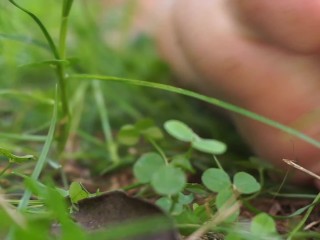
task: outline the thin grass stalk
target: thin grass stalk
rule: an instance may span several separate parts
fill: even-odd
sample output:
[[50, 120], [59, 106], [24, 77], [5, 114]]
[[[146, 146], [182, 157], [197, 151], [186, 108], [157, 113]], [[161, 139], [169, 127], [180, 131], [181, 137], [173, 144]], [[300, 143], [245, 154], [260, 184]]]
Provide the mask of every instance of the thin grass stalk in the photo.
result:
[[[58, 107], [57, 98], [59, 97], [56, 97], [56, 102], [53, 109], [53, 112], [49, 129], [47, 137], [41, 152], [38, 160], [31, 176], [32, 180], [37, 180], [39, 177], [47, 161], [47, 156], [52, 143], [54, 138], [54, 134], [58, 116]], [[21, 210], [25, 209], [27, 207], [29, 200], [31, 196], [31, 192], [28, 190], [26, 190], [18, 206], [18, 209]]]
[[107, 147], [110, 154], [111, 161], [114, 163], [119, 163], [119, 157], [117, 151], [117, 145], [113, 138], [110, 125], [108, 114], [103, 95], [101, 91], [100, 81], [93, 81], [92, 84], [94, 92], [94, 96], [97, 104], [97, 106], [100, 116], [103, 132], [107, 141]]
[[65, 59], [66, 55], [65, 53], [66, 51], [66, 40], [67, 36], [68, 24], [69, 15], [73, 2], [73, 0], [64, 0], [63, 3], [61, 20], [60, 27], [59, 46], [60, 59]]
[[310, 206], [305, 214], [298, 224], [296, 226], [289, 234], [287, 238], [287, 240], [291, 240], [295, 238], [296, 232], [297, 234], [299, 230], [301, 230], [304, 225], [309, 217], [314, 208], [315, 208], [316, 204], [318, 204], [320, 200], [320, 193], [318, 193], [318, 194], [312, 203], [312, 205]]
[[[67, 93], [67, 86], [65, 70], [65, 65], [62, 63], [57, 65], [57, 72], [60, 85], [61, 97], [63, 117], [61, 127], [62, 125], [62, 132], [59, 147], [60, 150], [63, 151], [69, 136], [71, 118], [68, 100]], [[74, 0], [64, 0], [63, 2], [61, 18], [60, 26], [59, 45], [59, 52], [60, 60], [65, 60], [66, 56], [66, 43], [68, 27], [69, 14]]]
[[27, 141], [40, 142], [44, 142], [46, 138], [46, 136], [37, 135], [25, 134], [20, 134], [4, 133], [0, 133], [0, 139], [3, 138], [8, 139], [12, 139], [22, 141]]
[[[49, 129], [47, 137], [41, 152], [38, 160], [31, 176], [32, 180], [37, 180], [39, 177], [47, 161], [47, 156], [52, 143], [54, 138], [54, 135], [58, 117], [58, 90], [56, 90], [56, 95], [55, 102], [53, 110], [53, 114], [51, 120]], [[19, 203], [17, 208], [21, 211], [25, 210], [28, 205], [31, 196], [31, 192], [29, 190], [25, 190], [25, 191]], [[6, 237], [6, 240], [12, 240], [16, 230], [17, 229], [13, 226]]]
[[187, 96], [206, 102], [224, 109], [241, 115], [265, 124], [272, 127], [280, 130], [298, 138], [320, 149], [320, 141], [317, 140], [299, 131], [273, 120], [245, 109], [224, 101], [220, 100], [216, 98], [210, 97], [185, 89], [163, 84], [131, 79], [116, 77], [99, 75], [83, 74], [74, 74], [67, 77], [73, 79], [77, 79], [90, 80], [95, 79], [103, 81], [111, 81], [133, 85], [147, 87], [151, 88], [164, 90], [170, 92], [176, 93]]
[[63, 6], [62, 15], [63, 15], [61, 23], [60, 36], [59, 52], [51, 36], [44, 25], [38, 17], [31, 12], [17, 4], [14, 0], [9, 0], [9, 2], [19, 9], [24, 12], [32, 18], [36, 23], [39, 27], [45, 38], [55, 59], [58, 60], [56, 66], [56, 71], [58, 79], [61, 103], [62, 111], [62, 119], [61, 123], [63, 128], [63, 130], [60, 147], [63, 150], [65, 144], [68, 137], [68, 125], [70, 118], [69, 106], [68, 101], [65, 80], [64, 61], [60, 61], [62, 60], [60, 52], [65, 54], [65, 42], [67, 30], [68, 23], [67, 19], [72, 5], [73, 0], [65, 0]]

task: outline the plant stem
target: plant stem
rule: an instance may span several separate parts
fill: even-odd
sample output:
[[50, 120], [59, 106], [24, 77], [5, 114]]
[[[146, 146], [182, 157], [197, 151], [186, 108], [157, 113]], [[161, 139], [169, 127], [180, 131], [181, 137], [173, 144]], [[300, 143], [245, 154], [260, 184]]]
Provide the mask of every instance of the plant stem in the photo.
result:
[[165, 154], [164, 152], [158, 145], [155, 141], [150, 138], [147, 138], [147, 139], [159, 153], [163, 159], [166, 165], [169, 165], [169, 163], [168, 159]]
[[185, 239], [188, 240], [195, 240], [200, 239], [202, 235], [203, 235], [207, 232], [215, 227], [226, 219], [240, 209], [241, 205], [242, 204], [238, 201], [234, 202], [232, 205], [230, 201], [227, 201], [223, 206], [216, 214], [212, 216], [211, 220], [204, 224], [197, 230]]
[[107, 110], [105, 104], [103, 95], [101, 91], [100, 81], [93, 81], [92, 83], [94, 91], [94, 94], [100, 116], [102, 126], [103, 130], [107, 143], [107, 147], [110, 154], [111, 161], [116, 164], [120, 161], [117, 150], [117, 145], [112, 136], [110, 124]]
[[73, 2], [73, 0], [64, 0], [63, 3], [61, 20], [60, 27], [59, 46], [59, 51], [60, 57], [61, 59], [65, 59], [66, 53], [65, 55], [66, 49], [66, 43], [68, 24], [68, 19], [69, 15]]
[[143, 183], [133, 183], [133, 184], [120, 188], [124, 191], [127, 191], [138, 188], [144, 185]]
[[213, 157], [219, 169], [223, 170], [224, 172], [224, 170], [218, 159], [214, 154]]
[[320, 193], [318, 193], [318, 194], [312, 203], [312, 206], [310, 206], [305, 214], [301, 220], [297, 225], [290, 233], [288, 236], [287, 240], [289, 240], [293, 239], [295, 235], [303, 226], [313, 210], [316, 205], [316, 203], [319, 203], [320, 199]]
[[54, 57], [58, 61], [56, 69], [56, 73], [58, 78], [59, 90], [59, 94], [61, 102], [62, 108], [62, 119], [60, 123], [62, 126], [62, 136], [60, 144], [60, 149], [64, 150], [64, 146], [68, 137], [68, 124], [70, 120], [70, 117], [68, 101], [66, 90], [66, 79], [64, 67], [64, 61], [59, 61], [65, 59], [65, 53], [66, 41], [68, 22], [68, 18], [73, 1], [74, 0], [64, 0], [62, 10], [62, 18], [60, 26], [60, 31], [59, 52], [51, 36], [44, 25], [41, 21], [36, 15], [24, 8], [19, 5], [13, 0], [9, 0], [12, 4], [30, 16], [36, 23], [40, 29], [46, 39], [52, 53]]
[[65, 68], [64, 61], [66, 58], [66, 44], [68, 25], [69, 14], [72, 6], [73, 0], [64, 0], [63, 3], [61, 19], [60, 25], [59, 46], [59, 56], [63, 63], [57, 64], [57, 72], [60, 91], [60, 95], [62, 107], [62, 115], [63, 113], [62, 119], [60, 123], [62, 128], [62, 133], [59, 145], [60, 150], [63, 151], [65, 145], [67, 141], [69, 133], [70, 113], [69, 105], [68, 101], [67, 92]]
[[[47, 137], [40, 155], [35, 167], [32, 173], [31, 178], [36, 181], [39, 177], [45, 164], [47, 161], [47, 156], [49, 152], [49, 150], [53, 140], [57, 118], [57, 112], [58, 104], [57, 102], [54, 106], [52, 119], [51, 120], [50, 126]], [[26, 190], [19, 204], [18, 209], [20, 210], [25, 209], [29, 201], [31, 194], [30, 190]], [[57, 101], [57, 96], [56, 99]]]
[[153, 82], [124, 78], [108, 76], [99, 75], [83, 74], [76, 74], [67, 77], [69, 78], [76, 79], [81, 79], [88, 80], [95, 79], [103, 81], [111, 81], [133, 85], [146, 87], [163, 90], [170, 92], [176, 93], [187, 96], [206, 102], [224, 109], [252, 119], [272, 127], [280, 130], [298, 138], [320, 149], [320, 141], [317, 140], [297, 130], [292, 128], [273, 120], [263, 116], [250, 111], [244, 108], [239, 107], [233, 104], [220, 100], [216, 98], [210, 97], [185, 89], [163, 84]]
[[[47, 137], [41, 152], [39, 158], [33, 171], [31, 177], [33, 180], [37, 180], [39, 177], [47, 161], [47, 156], [52, 143], [54, 138], [55, 129], [57, 122], [58, 103], [57, 102], [58, 97], [57, 95], [57, 91], [56, 89], [56, 94], [55, 103], [53, 111], [53, 115], [51, 119], [50, 125]], [[32, 195], [30, 190], [25, 190], [23, 195], [18, 205], [18, 210], [25, 210], [28, 205], [31, 195]], [[13, 226], [6, 237], [6, 240], [12, 240], [17, 227]]]

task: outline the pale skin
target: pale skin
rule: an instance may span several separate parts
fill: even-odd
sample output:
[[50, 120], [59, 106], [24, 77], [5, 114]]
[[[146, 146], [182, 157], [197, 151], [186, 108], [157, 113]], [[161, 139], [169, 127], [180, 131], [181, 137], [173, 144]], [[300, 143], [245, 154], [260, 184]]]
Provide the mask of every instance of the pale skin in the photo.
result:
[[[204, 93], [220, 98], [297, 129], [320, 141], [320, 1], [314, 0], [283, 0], [279, 1], [257, 0], [168, 0], [160, 1], [140, 0], [141, 12], [137, 21], [141, 25], [144, 21], [148, 23], [147, 29], [154, 37], [162, 56], [180, 77], [181, 81], [192, 85]], [[320, 174], [320, 150], [294, 137], [260, 123], [241, 116], [229, 113], [238, 130], [255, 154], [272, 162], [283, 169], [288, 167], [281, 159], [296, 159], [300, 165], [316, 173]], [[303, 172], [296, 172], [294, 180], [301, 184], [315, 180]], [[154, 20], [152, 25], [150, 19]]]

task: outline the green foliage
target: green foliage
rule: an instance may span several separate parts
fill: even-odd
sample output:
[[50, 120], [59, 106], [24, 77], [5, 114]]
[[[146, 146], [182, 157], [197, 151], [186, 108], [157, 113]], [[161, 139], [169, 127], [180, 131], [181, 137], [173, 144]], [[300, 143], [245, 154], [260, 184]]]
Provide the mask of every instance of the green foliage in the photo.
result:
[[195, 173], [195, 170], [191, 163], [189, 158], [187, 156], [183, 155], [176, 155], [178, 156], [173, 156], [171, 163], [174, 166], [182, 169], [187, 172]]
[[172, 136], [177, 139], [181, 141], [189, 142], [191, 143], [191, 147], [199, 151], [206, 153], [217, 155], [225, 153], [227, 148], [225, 143], [224, 145], [224, 143], [214, 139], [203, 139], [199, 137], [196, 133], [194, 133], [192, 129], [184, 123], [180, 121], [176, 120], [169, 120], [164, 123], [164, 127], [167, 132]]
[[240, 172], [236, 173], [233, 180], [233, 185], [227, 173], [223, 170], [222, 169], [210, 168], [204, 172], [202, 176], [202, 180], [205, 186], [212, 191], [217, 192], [219, 192], [227, 188], [234, 187], [239, 193], [244, 194], [249, 194], [254, 193], [260, 190], [261, 187], [254, 177], [249, 174], [244, 172]]
[[246, 231], [235, 232], [231, 231], [230, 232], [226, 237], [225, 239], [232, 240], [247, 240], [247, 239], [251, 240], [260, 239], [264, 240], [273, 239], [278, 240], [283, 239], [278, 233], [276, 228], [276, 224], [275, 222], [268, 214], [264, 213], [260, 213], [255, 216], [252, 220], [250, 224], [250, 228]]
[[[164, 128], [168, 133], [179, 141], [190, 143], [187, 153], [169, 156], [165, 156], [167, 151], [160, 146], [155, 139], [151, 140], [146, 137], [159, 153], [151, 153], [143, 154], [135, 163], [133, 169], [134, 174], [140, 183], [148, 184], [157, 193], [164, 196], [158, 199], [156, 203], [165, 211], [177, 217], [178, 221], [184, 222], [187, 218], [192, 218], [197, 219], [196, 222], [208, 221], [208, 216], [203, 216], [203, 206], [194, 207], [194, 211], [187, 207], [192, 203], [194, 197], [193, 193], [208, 196], [208, 191], [200, 185], [186, 183], [187, 176], [186, 172], [195, 172], [190, 160], [193, 152], [189, 150], [195, 149], [203, 153], [216, 155], [225, 153], [226, 149], [226, 144], [214, 139], [202, 139], [186, 124], [177, 120], [169, 120], [164, 123]], [[205, 187], [217, 194], [211, 209], [217, 208], [212, 212], [217, 211], [223, 216], [225, 210], [238, 203], [239, 198], [239, 194], [250, 194], [255, 193], [260, 190], [260, 185], [253, 176], [243, 172], [236, 173], [232, 182], [228, 174], [221, 168], [209, 168], [202, 174], [202, 181]], [[124, 126], [119, 133], [118, 140], [131, 146], [138, 143], [141, 133], [142, 126], [154, 127], [153, 123], [149, 122], [139, 123], [134, 125]], [[240, 213], [240, 209], [236, 209], [230, 215], [226, 216], [223, 222], [236, 222]], [[190, 191], [189, 195], [183, 194], [183, 191]]]
[[188, 209], [189, 204], [191, 204], [192, 203], [194, 199], [194, 195], [192, 194], [186, 195], [180, 192], [179, 194], [174, 197], [169, 197], [167, 196], [159, 198], [156, 202], [157, 205], [166, 212], [170, 213], [170, 211], [172, 215], [177, 215], [181, 214]]
[[160, 128], [158, 128], [152, 120], [148, 119], [144, 119], [144, 120], [139, 121], [134, 125], [129, 124], [122, 126], [118, 134], [118, 141], [119, 143], [124, 145], [131, 146], [137, 144], [142, 136], [147, 139], [158, 140], [162, 139], [163, 138], [163, 134]]
[[197, 138], [196, 140], [192, 141], [192, 147], [197, 150], [203, 152], [211, 154], [218, 155], [225, 153], [227, 148], [226, 144], [223, 143], [219, 141], [212, 139], [205, 139]]
[[265, 239], [269, 238], [276, 239], [280, 239], [277, 233], [275, 221], [268, 215], [265, 213], [260, 213], [253, 218], [251, 224], [251, 233], [255, 236], [260, 239]]
[[160, 208], [166, 212], [168, 212], [169, 213], [172, 208], [173, 202], [171, 198], [167, 197], [163, 197], [159, 198], [156, 202], [156, 203]]
[[184, 123], [180, 121], [174, 120], [168, 120], [170, 121], [166, 121], [164, 125], [165, 130], [172, 136], [177, 139], [181, 141], [191, 142], [197, 137], [195, 133], [193, 132], [191, 128], [190, 128]]
[[231, 186], [231, 181], [229, 176], [224, 170], [215, 168], [210, 168], [203, 173], [202, 177], [202, 181], [206, 187], [212, 191], [217, 192], [219, 192], [226, 188], [230, 188]]
[[[202, 138], [194, 132], [206, 132], [220, 138], [216, 131], [208, 131], [213, 129], [220, 130], [220, 125], [212, 127], [212, 119], [203, 117], [195, 105], [179, 95], [184, 95], [207, 102], [238, 113], [282, 130], [318, 146], [319, 142], [293, 129], [231, 104], [190, 91], [164, 84], [168, 76], [167, 68], [159, 61], [149, 40], [142, 36], [128, 40], [128, 44], [112, 47], [106, 43], [105, 36], [130, 35], [128, 17], [124, 17], [124, 23], [115, 23], [113, 15], [104, 23], [105, 8], [96, 4], [86, 4], [80, 1], [65, 0], [61, 2], [25, 0], [20, 3], [11, 0], [0, 2], [0, 61], [1, 79], [0, 103], [1, 107], [0, 134], [1, 147], [0, 152], [9, 163], [0, 174], [2, 182], [12, 181], [11, 186], [1, 189], [8, 196], [18, 196], [24, 192], [20, 199], [7, 199], [16, 206], [15, 215], [10, 214], [10, 208], [0, 200], [0, 239], [7, 239], [53, 239], [103, 239], [107, 236], [116, 239], [127, 233], [123, 228], [134, 232], [150, 226], [146, 223], [135, 226], [120, 226], [104, 232], [86, 233], [70, 218], [67, 197], [71, 199], [71, 205], [76, 204], [81, 200], [93, 196], [78, 182], [72, 182], [67, 192], [69, 176], [65, 176], [62, 167], [46, 168], [45, 175], [43, 171], [49, 161], [65, 163], [70, 160], [90, 168], [93, 177], [103, 167], [115, 172], [120, 168], [131, 164], [137, 159], [133, 166], [133, 174], [139, 183], [130, 187], [142, 186], [139, 195], [158, 199], [157, 204], [175, 219], [183, 233], [190, 234], [197, 228], [216, 220], [214, 216], [233, 204], [248, 200], [242, 195], [259, 193], [261, 187], [254, 177], [244, 172], [234, 172], [233, 181], [222, 167], [206, 169], [201, 177], [203, 183], [188, 183], [189, 175], [204, 169], [207, 165], [197, 165], [200, 161], [199, 155], [207, 159], [226, 153], [228, 144], [215, 139]], [[278, 238], [273, 219], [264, 213], [253, 218], [249, 234], [253, 239]], [[229, 217], [224, 219], [211, 229], [216, 230], [221, 224], [227, 239], [250, 239], [228, 222], [237, 222], [240, 209], [236, 209]], [[298, 210], [289, 217], [294, 217], [314, 207], [315, 202]], [[59, 223], [61, 234], [56, 236], [52, 234], [53, 223]], [[253, 165], [260, 171], [271, 168], [256, 161]], [[190, 126], [179, 120], [166, 120], [177, 116], [177, 108], [180, 119], [188, 119]], [[291, 235], [301, 233], [302, 220]], [[164, 122], [163, 129], [174, 139], [166, 138], [159, 125]], [[16, 176], [24, 177], [27, 189], [17, 180]], [[196, 121], [202, 130], [191, 128]], [[61, 175], [58, 182], [46, 181]], [[81, 74], [84, 72], [97, 72], [102, 75]], [[149, 91], [129, 85], [149, 87]], [[10, 168], [14, 174], [5, 179]], [[19, 153], [33, 153], [26, 155], [13, 155]], [[143, 119], [147, 115], [153, 119]], [[117, 131], [117, 139], [112, 139]], [[132, 80], [136, 78], [149, 81]], [[64, 189], [60, 185], [60, 180], [64, 185]], [[69, 27], [72, 34], [68, 36]], [[114, 23], [116, 28], [109, 27]], [[179, 93], [174, 95], [168, 92]]]
[[156, 153], [146, 153], [140, 157], [134, 165], [133, 170], [135, 177], [142, 183], [146, 183], [150, 182], [153, 177], [153, 176], [159, 169], [161, 167], [165, 165], [164, 161], [160, 155]]
[[118, 142], [121, 144], [128, 145], [126, 146], [134, 145], [138, 143], [140, 137], [140, 133], [137, 130], [133, 125], [124, 125], [120, 130], [118, 134]]
[[[152, 121], [146, 120], [139, 122], [134, 125], [129, 125], [123, 126], [119, 133], [117, 140], [128, 145], [136, 144], [139, 140], [139, 137], [142, 133], [159, 152], [159, 154], [153, 153], [148, 153], [141, 156], [134, 165], [133, 171], [136, 178], [142, 183], [149, 183], [151, 180], [151, 185], [158, 194], [168, 195], [177, 194], [182, 191], [186, 183], [186, 174], [182, 171], [195, 172], [190, 162], [190, 154], [182, 154], [174, 156], [169, 159], [164, 155], [164, 151], [158, 146], [154, 140], [162, 139], [162, 134], [160, 139], [150, 137], [152, 136], [145, 133], [150, 133], [149, 129], [157, 129]], [[226, 150], [226, 146], [224, 143], [211, 139], [202, 139], [195, 134], [191, 128], [181, 121], [173, 120], [169, 120], [164, 123], [164, 129], [178, 140], [186, 142], [191, 142], [191, 148], [194, 148], [205, 153], [218, 154], [223, 154]], [[217, 192], [221, 188], [225, 188], [227, 183], [232, 184], [227, 174], [223, 171], [219, 169], [212, 169], [205, 173], [204, 178], [206, 182], [210, 183], [212, 176], [219, 181]], [[214, 188], [208, 188], [214, 191], [217, 184], [214, 178], [214, 184], [210, 184]], [[151, 132], [161, 132], [161, 129]]]
[[228, 234], [225, 238], [225, 240], [245, 240], [237, 233], [230, 233], [232, 234]]
[[2, 148], [0, 148], [0, 155], [2, 155], [6, 156], [9, 160], [10, 163], [24, 163], [31, 160], [36, 160], [36, 157], [33, 155], [15, 156], [17, 155], [12, 154], [9, 150]]
[[182, 170], [171, 166], [163, 166], [154, 173], [151, 180], [151, 184], [157, 193], [167, 195], [171, 195], [176, 194], [183, 190], [184, 187], [186, 183], [186, 179], [185, 175]]
[[89, 192], [85, 189], [81, 183], [77, 182], [72, 182], [69, 188], [69, 196], [72, 203], [75, 204], [79, 202], [81, 200], [89, 197], [90, 196]]
[[[233, 179], [233, 184], [228, 174], [222, 169], [216, 168], [210, 168], [205, 171], [202, 176], [202, 181], [205, 186], [213, 192], [217, 192], [216, 201], [216, 206], [218, 210], [222, 212], [236, 203], [239, 194], [251, 194], [256, 192], [260, 190], [260, 185], [252, 175], [242, 172], [236, 173]], [[225, 222], [232, 222], [236, 221], [240, 213], [240, 209], [238, 209], [225, 219]]]
[[261, 186], [260, 185], [253, 176], [244, 172], [237, 172], [239, 173], [235, 174], [233, 182], [235, 187], [237, 190], [238, 191], [243, 194], [249, 194], [254, 193], [260, 190]]
[[135, 125], [135, 127], [139, 132], [141, 135], [148, 139], [159, 140], [163, 139], [163, 134], [161, 129], [155, 125], [154, 121], [150, 119], [145, 119], [138, 121]]
[[[230, 206], [231, 206], [236, 203], [237, 197], [233, 190], [230, 188], [226, 188], [218, 192], [216, 199], [216, 205], [218, 209], [219, 212], [219, 210], [223, 211]], [[232, 222], [236, 221], [240, 213], [240, 209], [239, 209], [232, 214], [232, 215], [225, 219], [225, 222]]]
[[[37, 215], [33, 216], [28, 214], [23, 214], [24, 218], [28, 221], [28, 228], [22, 228], [18, 226], [13, 226], [10, 236], [11, 239], [43, 239], [43, 235], [48, 237], [45, 239], [72, 239], [74, 236], [78, 239], [86, 239], [86, 235], [82, 229], [75, 223], [70, 219], [68, 208], [65, 200], [59, 191], [53, 187], [49, 187], [36, 181], [31, 178], [26, 178], [25, 183], [29, 190], [36, 196], [41, 199], [41, 203], [40, 207], [37, 211]], [[56, 221], [60, 223], [61, 229], [61, 234], [58, 238], [54, 238], [52, 231], [52, 224]], [[27, 207], [27, 210], [32, 212], [36, 205], [29, 204]]]

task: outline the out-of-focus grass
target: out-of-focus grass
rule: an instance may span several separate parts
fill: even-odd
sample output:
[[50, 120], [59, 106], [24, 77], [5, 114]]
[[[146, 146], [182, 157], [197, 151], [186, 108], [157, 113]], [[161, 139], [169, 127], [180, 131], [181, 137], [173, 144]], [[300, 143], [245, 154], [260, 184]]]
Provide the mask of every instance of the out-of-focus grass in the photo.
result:
[[[1, 109], [0, 127], [3, 133], [39, 133], [48, 126], [51, 114], [52, 105], [36, 99], [34, 97], [49, 100], [53, 98], [55, 82], [54, 70], [52, 66], [44, 61], [52, 61], [52, 56], [41, 33], [36, 25], [31, 19], [8, 2], [1, 2], [1, 8], [0, 25], [1, 29], [0, 42], [0, 88], [9, 91], [15, 90], [17, 94], [0, 95]], [[172, 84], [173, 77], [168, 68], [159, 58], [152, 43], [148, 37], [142, 34], [131, 34], [130, 25], [131, 15], [133, 6], [125, 8], [103, 8], [101, 2], [90, 3], [86, 1], [76, 1], [71, 12], [69, 34], [67, 41], [67, 56], [71, 57], [67, 72], [72, 73], [74, 68], [77, 72], [96, 73], [112, 76], [133, 78]], [[131, 123], [146, 117], [153, 118], [159, 124], [170, 118], [178, 118], [188, 123], [209, 135], [211, 133], [226, 140], [233, 138], [234, 132], [224, 133], [230, 126], [222, 121], [216, 120], [214, 114], [203, 104], [185, 97], [156, 90], [139, 88], [110, 83], [100, 85], [104, 98], [113, 131], [115, 131], [124, 124]], [[73, 81], [69, 86], [68, 93], [71, 100], [73, 114], [77, 120], [73, 130], [77, 131], [79, 125], [82, 130], [96, 135], [101, 129], [98, 110], [91, 107], [95, 102], [91, 85], [85, 86], [81, 83]], [[56, 41], [59, 31], [60, 5], [54, 1], [42, 1], [28, 0], [23, 2], [23, 6], [38, 16], [45, 26]], [[116, 44], [110, 44], [111, 39], [117, 39]], [[21, 97], [27, 93], [33, 97]]]

